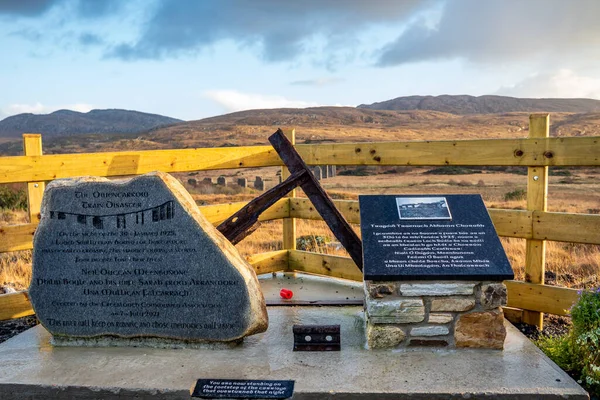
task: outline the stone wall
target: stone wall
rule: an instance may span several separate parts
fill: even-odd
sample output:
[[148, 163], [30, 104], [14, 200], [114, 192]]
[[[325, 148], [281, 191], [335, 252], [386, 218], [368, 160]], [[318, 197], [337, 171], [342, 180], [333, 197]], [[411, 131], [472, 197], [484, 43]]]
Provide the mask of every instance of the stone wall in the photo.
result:
[[421, 346], [428, 346], [452, 348], [482, 348], [503, 349], [504, 341], [506, 335], [502, 307], [506, 305], [507, 293], [505, 285], [501, 282], [409, 281], [395, 282], [365, 281], [365, 311], [367, 323], [366, 333], [368, 348], [397, 348]]

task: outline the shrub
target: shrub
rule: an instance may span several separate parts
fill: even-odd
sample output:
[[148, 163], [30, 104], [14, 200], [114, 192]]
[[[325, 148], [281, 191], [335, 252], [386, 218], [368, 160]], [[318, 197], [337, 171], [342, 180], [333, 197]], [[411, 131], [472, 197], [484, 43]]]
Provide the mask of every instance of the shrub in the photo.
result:
[[319, 252], [319, 249], [323, 248], [327, 243], [331, 241], [329, 237], [317, 235], [306, 235], [299, 237], [296, 241], [296, 245], [298, 250], [317, 252]]
[[20, 209], [24, 210], [27, 209], [27, 196], [24, 190], [11, 189], [5, 186], [0, 186], [0, 208], [13, 209], [13, 210]]
[[560, 168], [559, 167], [549, 168], [549, 175], [552, 176], [571, 176], [572, 174], [569, 170]]
[[522, 200], [526, 199], [527, 195], [527, 191], [524, 189], [516, 189], [512, 191], [505, 194], [504, 198], [506, 201], [515, 200]]
[[366, 166], [359, 166], [353, 169], [349, 168], [338, 172], [337, 175], [354, 176], [368, 176], [374, 174], [374, 172], [369, 170]]
[[581, 291], [579, 299], [571, 309], [572, 327], [567, 335], [559, 337], [543, 337], [537, 341], [537, 345], [555, 362], [563, 369], [569, 373], [594, 396], [600, 396], [600, 288], [593, 290]]
[[424, 174], [440, 175], [452, 175], [473, 174], [479, 173], [483, 172], [479, 169], [475, 169], [459, 166], [443, 166], [441, 167], [435, 168], [428, 171], [424, 172]]

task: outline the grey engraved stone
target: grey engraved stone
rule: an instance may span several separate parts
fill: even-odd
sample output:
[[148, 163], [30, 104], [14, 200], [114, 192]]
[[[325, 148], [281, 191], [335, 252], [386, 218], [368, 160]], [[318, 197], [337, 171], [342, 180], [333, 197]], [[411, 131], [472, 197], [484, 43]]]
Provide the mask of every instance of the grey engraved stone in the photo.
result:
[[112, 181], [96, 177], [56, 180], [48, 184], [43, 200], [41, 221], [34, 236], [33, 277], [29, 293], [36, 315], [44, 327], [57, 338], [99, 338], [108, 335], [124, 338], [157, 338], [176, 339], [188, 342], [221, 342], [238, 341], [245, 336], [266, 331], [268, 324], [265, 302], [255, 272], [230, 242], [226, 240], [200, 212], [189, 194], [177, 180], [167, 174], [156, 172], [126, 180]]

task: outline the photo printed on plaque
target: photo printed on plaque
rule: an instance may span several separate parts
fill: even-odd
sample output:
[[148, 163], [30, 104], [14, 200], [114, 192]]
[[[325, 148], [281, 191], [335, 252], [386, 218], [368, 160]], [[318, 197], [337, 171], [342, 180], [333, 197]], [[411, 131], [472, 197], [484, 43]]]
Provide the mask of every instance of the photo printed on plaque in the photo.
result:
[[450, 220], [452, 219], [446, 198], [444, 197], [400, 197], [396, 199], [397, 208], [400, 220]]

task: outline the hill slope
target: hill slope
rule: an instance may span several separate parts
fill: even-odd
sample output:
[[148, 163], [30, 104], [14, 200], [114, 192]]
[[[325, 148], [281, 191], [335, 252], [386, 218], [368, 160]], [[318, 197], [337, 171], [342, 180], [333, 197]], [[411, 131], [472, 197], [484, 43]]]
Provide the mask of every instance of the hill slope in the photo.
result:
[[[100, 133], [50, 137], [44, 134], [44, 154], [157, 149], [257, 145], [268, 145], [267, 138], [278, 128], [296, 128], [296, 143], [351, 142], [413, 140], [445, 140], [507, 138], [522, 138], [528, 136], [529, 112], [493, 114], [459, 115], [434, 111], [393, 111], [346, 107], [316, 107], [303, 109], [272, 109], [243, 111], [200, 120], [183, 122], [135, 133], [105, 134]], [[550, 136], [600, 136], [600, 112], [590, 113], [551, 113]], [[22, 144], [19, 139], [11, 142], [0, 144], [0, 155], [22, 155]]]
[[588, 99], [541, 99], [519, 98], [487, 95], [478, 97], [465, 95], [442, 95], [440, 96], [408, 96], [371, 104], [361, 104], [357, 108], [381, 110], [430, 110], [463, 115], [470, 114], [482, 114], [516, 112], [575, 112], [580, 113], [600, 111], [600, 100]]
[[90, 133], [135, 133], [145, 131], [160, 126], [181, 122], [181, 120], [164, 116], [134, 111], [115, 109], [107, 110], [92, 110], [86, 113], [67, 110], [59, 110], [49, 114], [37, 115], [28, 113], [11, 116], [0, 121], [0, 138], [18, 137], [23, 133], [43, 133], [45, 138]]

